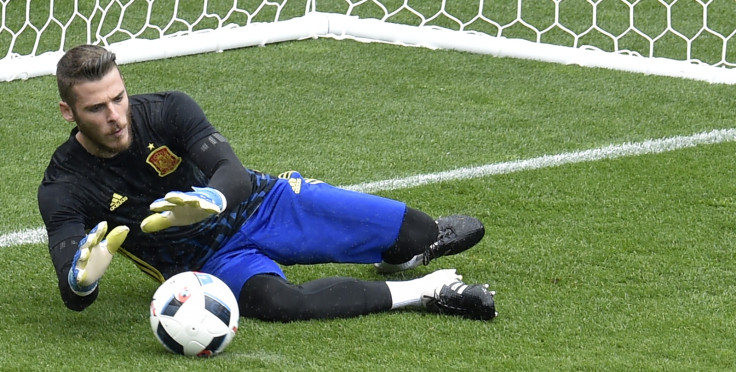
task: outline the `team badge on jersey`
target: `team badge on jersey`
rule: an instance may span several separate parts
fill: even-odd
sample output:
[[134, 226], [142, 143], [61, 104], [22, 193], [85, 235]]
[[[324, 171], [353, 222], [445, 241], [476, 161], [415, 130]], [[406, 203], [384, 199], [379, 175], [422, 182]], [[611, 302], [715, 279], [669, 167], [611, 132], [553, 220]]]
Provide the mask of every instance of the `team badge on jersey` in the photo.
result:
[[168, 147], [164, 145], [157, 148], [148, 155], [146, 162], [155, 169], [160, 177], [166, 176], [174, 172], [178, 167], [182, 161], [182, 158], [173, 153]]

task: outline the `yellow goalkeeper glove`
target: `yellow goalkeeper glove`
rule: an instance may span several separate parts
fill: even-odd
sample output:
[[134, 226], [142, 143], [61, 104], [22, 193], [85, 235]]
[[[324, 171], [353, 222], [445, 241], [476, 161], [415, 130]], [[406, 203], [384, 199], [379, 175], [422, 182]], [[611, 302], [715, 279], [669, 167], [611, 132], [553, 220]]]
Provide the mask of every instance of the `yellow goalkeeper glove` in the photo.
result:
[[190, 225], [201, 221], [213, 215], [218, 214], [225, 210], [226, 206], [226, 200], [223, 194], [219, 191], [213, 188], [206, 187], [202, 188], [198, 187], [193, 187], [194, 192], [185, 192], [173, 191], [166, 194], [164, 198], [158, 199], [150, 205], [150, 210], [154, 212], [160, 212], [151, 215], [144, 219], [141, 224], [142, 231], [147, 233], [156, 232], [174, 226], [181, 226]]
[[91, 230], [79, 243], [79, 248], [76, 253], [73, 260], [68, 279], [71, 287], [74, 292], [82, 296], [90, 294], [95, 288], [99, 280], [108, 267], [114, 255], [120, 247], [127, 236], [129, 229], [127, 226], [117, 226], [107, 235], [108, 226], [106, 221], [102, 221]]

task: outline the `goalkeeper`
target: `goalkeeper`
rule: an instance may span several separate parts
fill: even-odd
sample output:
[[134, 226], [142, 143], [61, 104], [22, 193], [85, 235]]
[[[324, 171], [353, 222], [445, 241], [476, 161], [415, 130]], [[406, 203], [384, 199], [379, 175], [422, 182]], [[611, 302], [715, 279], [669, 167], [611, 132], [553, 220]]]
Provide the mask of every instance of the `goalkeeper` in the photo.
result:
[[405, 281], [368, 281], [342, 277], [322, 278], [298, 285], [287, 280], [280, 265], [331, 263], [372, 263], [379, 272], [389, 273], [424, 265], [441, 256], [460, 253], [478, 243], [485, 233], [481, 221], [464, 215], [435, 219], [401, 202], [372, 195], [345, 190], [289, 172], [277, 177], [245, 168], [223, 136], [209, 122], [200, 107], [188, 96], [177, 91], [129, 96], [114, 54], [99, 46], [82, 45], [67, 51], [58, 63], [56, 71], [62, 117], [75, 125], [69, 137], [53, 154], [38, 191], [39, 208], [47, 230], [50, 255], [57, 274], [61, 298], [67, 307], [80, 312], [95, 301], [100, 289], [100, 280], [116, 252], [132, 260], [142, 271], [161, 282], [178, 273], [191, 270], [210, 273], [222, 279], [234, 292], [243, 316], [272, 321], [287, 321], [355, 316], [413, 306], [440, 313], [487, 320], [496, 316], [493, 293], [484, 285], [466, 285], [454, 269], [439, 270], [425, 276]]

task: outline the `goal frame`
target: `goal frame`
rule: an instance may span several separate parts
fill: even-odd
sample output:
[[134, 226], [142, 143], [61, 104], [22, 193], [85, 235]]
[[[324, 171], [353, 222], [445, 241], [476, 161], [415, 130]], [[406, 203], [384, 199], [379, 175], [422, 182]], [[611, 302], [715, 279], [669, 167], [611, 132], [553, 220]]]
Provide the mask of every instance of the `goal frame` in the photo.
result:
[[[507, 57], [597, 68], [604, 68], [639, 73], [691, 79], [722, 84], [736, 84], [736, 69], [712, 66], [708, 64], [654, 57], [643, 57], [635, 53], [607, 52], [591, 47], [571, 47], [547, 44], [520, 39], [505, 38], [472, 31], [458, 31], [435, 26], [412, 26], [342, 14], [317, 12], [312, 1], [304, 16], [282, 21], [253, 23], [242, 26], [232, 25], [220, 28], [168, 35], [158, 39], [143, 39], [135, 38], [109, 44], [108, 48], [117, 54], [118, 62], [122, 64], [247, 47], [262, 46], [273, 43], [319, 38], [348, 39], [366, 42], [377, 42], [408, 46], [454, 50], [491, 55], [495, 57]], [[54, 74], [57, 60], [63, 55], [63, 51], [54, 51], [32, 56], [10, 56], [0, 60], [0, 82]]]

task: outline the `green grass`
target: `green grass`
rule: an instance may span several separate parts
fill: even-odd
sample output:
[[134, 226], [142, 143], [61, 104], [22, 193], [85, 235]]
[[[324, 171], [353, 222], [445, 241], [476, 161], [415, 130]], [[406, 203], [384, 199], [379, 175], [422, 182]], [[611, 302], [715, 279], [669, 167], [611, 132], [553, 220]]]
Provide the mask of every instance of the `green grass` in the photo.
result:
[[[735, 196], [733, 155], [736, 143], [723, 143], [664, 153], [577, 164], [380, 192], [436, 216], [462, 212], [480, 217], [487, 226], [487, 237], [472, 250], [390, 278], [412, 278], [439, 268], [455, 267], [470, 282], [488, 282], [497, 292], [499, 317], [491, 322], [478, 322], [411, 311], [394, 312], [351, 319], [274, 324], [242, 318], [238, 335], [223, 355], [205, 361], [168, 354], [155, 339], [148, 324], [148, 302], [157, 285], [119, 256], [105, 275], [97, 302], [81, 314], [67, 310], [60, 301], [53, 269], [44, 243], [0, 247], [5, 279], [0, 307], [0, 370], [287, 370], [343, 371], [524, 370], [615, 370], [722, 371], [736, 368], [732, 337], [736, 317]], [[331, 40], [311, 40], [122, 66], [130, 94], [175, 89], [190, 93], [227, 137], [246, 166], [274, 173], [291, 169], [341, 186], [593, 148], [732, 127], [736, 95], [732, 86], [451, 52]], [[4, 176], [0, 184], [0, 233], [42, 226], [34, 196], [51, 152], [67, 137], [71, 126], [60, 118], [53, 76], [0, 84], [0, 170]], [[284, 268], [294, 283], [334, 274], [381, 281], [371, 267], [358, 265], [322, 265]]]

